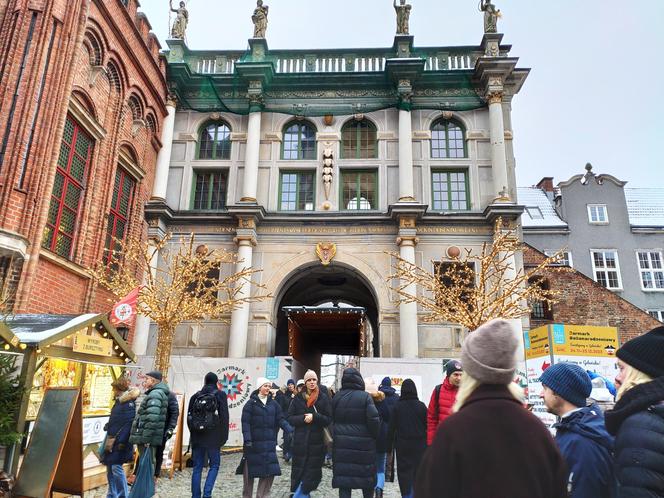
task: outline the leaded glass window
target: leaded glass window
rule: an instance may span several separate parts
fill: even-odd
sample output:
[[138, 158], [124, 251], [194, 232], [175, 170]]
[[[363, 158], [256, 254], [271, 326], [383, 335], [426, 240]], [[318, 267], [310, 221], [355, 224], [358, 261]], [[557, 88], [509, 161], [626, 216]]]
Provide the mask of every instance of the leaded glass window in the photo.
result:
[[227, 124], [220, 122], [207, 124], [202, 130], [200, 135], [198, 159], [230, 159], [231, 151], [231, 131]]
[[465, 142], [465, 133], [463, 128], [453, 121], [445, 120], [435, 122], [431, 129], [431, 157], [435, 159], [444, 158], [462, 158], [467, 157]]
[[75, 233], [82, 198], [91, 159], [94, 142], [71, 117], [67, 115], [63, 137], [59, 154], [47, 221], [44, 231], [42, 242], [42, 246], [63, 257], [70, 259], [74, 243]]
[[366, 119], [358, 121], [354, 120], [347, 123], [342, 129], [342, 158], [347, 159], [369, 159], [378, 157], [377, 138], [377, 133], [375, 125]]
[[227, 178], [227, 172], [224, 170], [199, 170], [194, 172], [194, 177], [192, 209], [197, 210], [223, 210], [226, 206]]
[[116, 173], [110, 209], [108, 217], [106, 242], [104, 258], [107, 263], [110, 261], [113, 251], [120, 251], [122, 242], [126, 236], [131, 208], [136, 182], [127, 172], [118, 167]]
[[469, 205], [468, 184], [466, 171], [450, 171], [436, 170], [432, 172], [432, 209], [437, 210], [469, 210]]
[[279, 210], [286, 211], [314, 211], [315, 197], [314, 172], [307, 171], [305, 172], [281, 172], [280, 179], [279, 206]]
[[293, 123], [288, 125], [284, 132], [283, 137], [282, 159], [287, 160], [314, 160], [316, 157], [316, 131], [309, 123]]
[[377, 171], [361, 171], [351, 170], [342, 172], [342, 191], [341, 208], [347, 210], [374, 210], [378, 208], [377, 203]]

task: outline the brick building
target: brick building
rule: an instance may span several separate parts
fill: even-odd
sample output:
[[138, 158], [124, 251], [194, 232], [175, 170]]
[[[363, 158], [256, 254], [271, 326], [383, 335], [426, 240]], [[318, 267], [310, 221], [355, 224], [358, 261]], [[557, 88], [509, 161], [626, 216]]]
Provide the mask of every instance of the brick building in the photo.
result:
[[15, 312], [42, 313], [78, 313], [89, 310], [106, 311], [109, 295], [96, 291], [84, 269], [101, 260], [112, 242], [111, 235], [120, 238], [145, 234], [143, 206], [151, 198], [156, 160], [162, 146], [159, 137], [166, 110], [165, 62], [160, 57], [160, 46], [145, 15], [137, 11], [138, 0], [3, 0], [0, 5], [0, 284]]
[[[551, 289], [561, 290], [560, 302], [550, 307], [543, 303], [531, 303], [530, 329], [534, 329], [543, 325], [558, 323], [617, 327], [621, 344], [662, 324], [657, 319], [615, 293], [601, 285], [577, 270], [566, 272], [546, 272], [537, 283]], [[545, 259], [545, 254], [526, 244], [523, 252], [524, 258], [524, 268], [527, 270], [537, 265]]]

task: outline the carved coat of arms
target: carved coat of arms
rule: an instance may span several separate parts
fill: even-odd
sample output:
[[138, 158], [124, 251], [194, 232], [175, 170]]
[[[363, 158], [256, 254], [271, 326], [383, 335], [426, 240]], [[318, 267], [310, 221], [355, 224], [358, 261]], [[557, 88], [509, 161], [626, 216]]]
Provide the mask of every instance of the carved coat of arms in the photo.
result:
[[336, 244], [329, 242], [319, 242], [316, 246], [316, 254], [320, 260], [323, 265], [329, 265], [332, 260], [336, 254]]

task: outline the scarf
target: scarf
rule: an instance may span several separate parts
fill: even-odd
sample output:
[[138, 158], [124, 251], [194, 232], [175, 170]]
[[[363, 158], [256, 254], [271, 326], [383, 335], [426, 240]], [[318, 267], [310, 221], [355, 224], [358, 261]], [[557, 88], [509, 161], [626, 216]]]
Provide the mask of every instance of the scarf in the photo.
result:
[[310, 408], [314, 405], [318, 398], [319, 393], [320, 391], [318, 386], [316, 386], [316, 388], [309, 393], [305, 393], [305, 396], [307, 407]]
[[628, 390], [615, 405], [613, 410], [609, 410], [605, 412], [605, 424], [609, 433], [615, 436], [626, 418], [664, 400], [664, 376], [655, 379], [650, 382], [638, 385]]

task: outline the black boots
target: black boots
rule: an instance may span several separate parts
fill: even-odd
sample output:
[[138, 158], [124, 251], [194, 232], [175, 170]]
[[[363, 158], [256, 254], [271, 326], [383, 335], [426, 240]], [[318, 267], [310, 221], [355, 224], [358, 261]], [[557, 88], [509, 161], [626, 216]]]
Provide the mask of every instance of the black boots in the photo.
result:
[[378, 488], [378, 489], [375, 490], [375, 498], [383, 498], [383, 490]]

